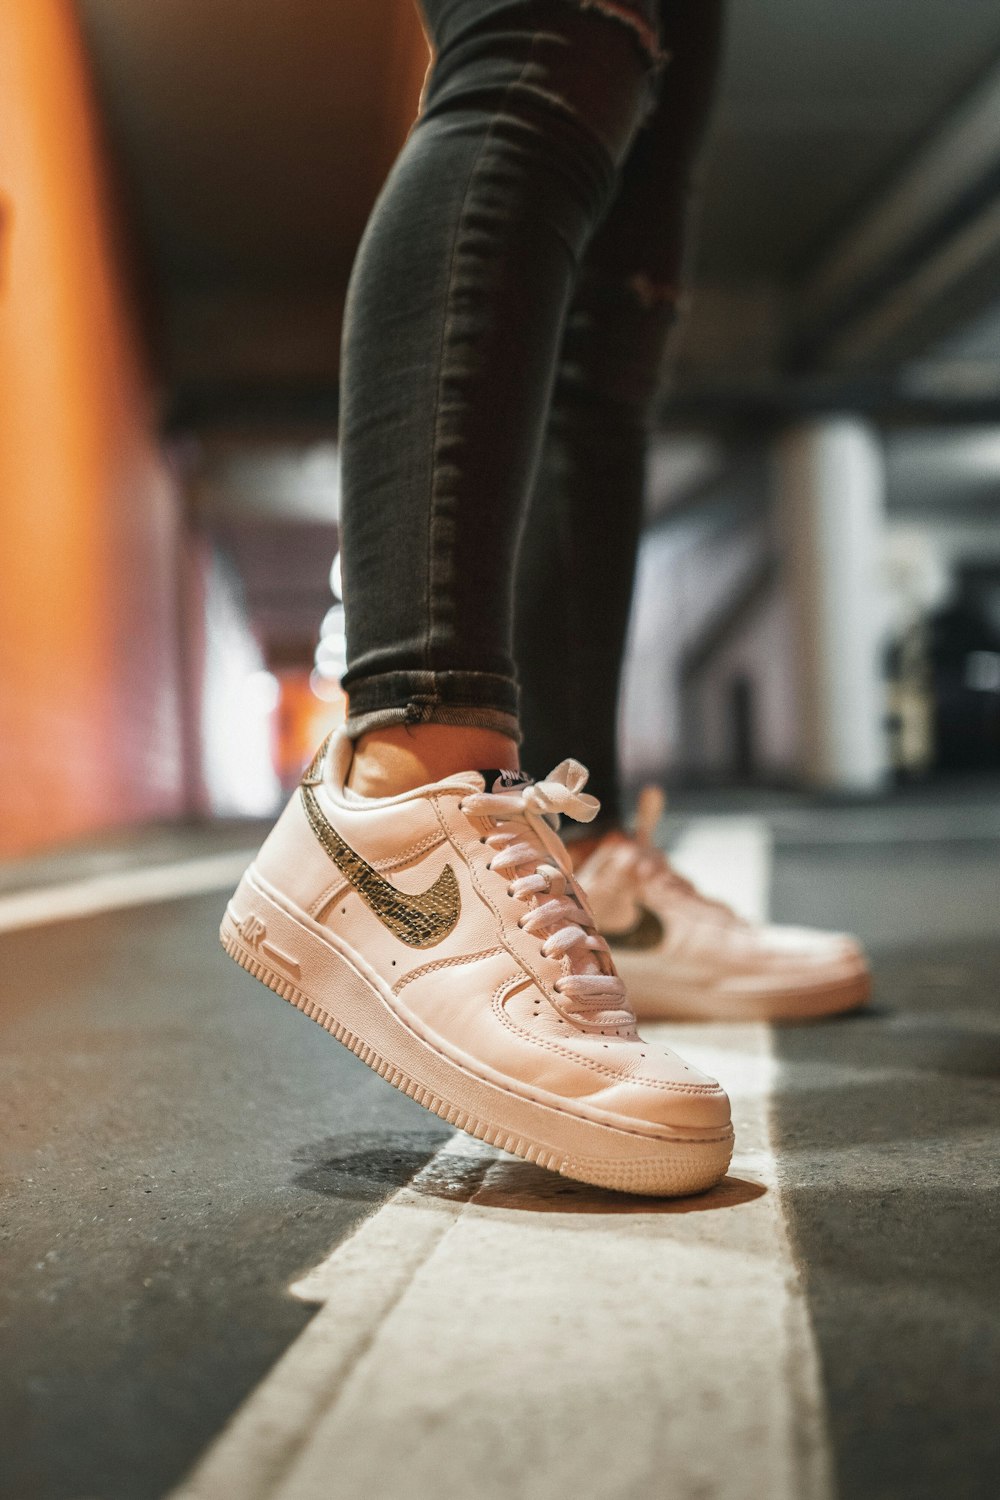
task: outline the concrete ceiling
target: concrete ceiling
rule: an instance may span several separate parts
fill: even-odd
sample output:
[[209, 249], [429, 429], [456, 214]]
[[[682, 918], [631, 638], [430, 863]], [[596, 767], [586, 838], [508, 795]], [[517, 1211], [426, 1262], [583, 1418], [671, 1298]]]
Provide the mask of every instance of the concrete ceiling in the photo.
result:
[[[726, 62], [705, 178], [692, 311], [676, 354], [680, 394], [727, 389], [736, 400], [769, 395], [774, 408], [805, 401], [893, 402], [921, 397], [931, 404], [995, 398], [1000, 392], [1000, 346], [989, 346], [976, 391], [958, 390], [938, 364], [938, 346], [961, 324], [988, 318], [1000, 283], [1000, 15], [994, 0], [971, 0], [946, 12], [932, 0], [844, 0], [835, 7], [813, 0], [738, 0], [730, 6]], [[925, 361], [919, 391], [907, 379], [913, 360]]]
[[162, 325], [167, 380], [183, 388], [301, 386], [335, 379], [342, 305], [351, 262], [370, 207], [412, 119], [428, 53], [411, 0], [174, 0], [78, 0], [79, 11], [142, 249], [148, 260]]
[[[973, 358], [948, 344], [962, 325], [982, 331], [975, 352], [982, 394], [1000, 393], [995, 304], [1000, 278], [1000, 132], [985, 127], [1000, 102], [1000, 13], [996, 0], [966, 0], [949, 8], [928, 0], [730, 0], [727, 57], [706, 173], [690, 315], [675, 352], [675, 396], [695, 405], [764, 395], [779, 407], [817, 378], [838, 397], [860, 373], [906, 391], [911, 366], [937, 401], [948, 395], [943, 369]], [[182, 421], [204, 426], [238, 412], [265, 425], [312, 413], [328, 421], [334, 404], [340, 318], [349, 267], [370, 205], [412, 118], [427, 53], [411, 0], [155, 0], [77, 0], [161, 316], [164, 373]]]
[[950, 7], [932, 0], [730, 0], [726, 55], [707, 171], [697, 265], [699, 280], [728, 284], [795, 282], [806, 275], [847, 227], [885, 189], [916, 148], [927, 140], [1000, 52], [1000, 9], [995, 0], [964, 0]]

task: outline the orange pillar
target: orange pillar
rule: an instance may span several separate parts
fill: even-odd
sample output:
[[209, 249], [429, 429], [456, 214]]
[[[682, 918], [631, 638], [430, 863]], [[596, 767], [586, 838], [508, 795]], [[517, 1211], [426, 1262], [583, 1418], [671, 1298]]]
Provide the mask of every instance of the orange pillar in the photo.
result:
[[100, 128], [71, 0], [32, 0], [0, 7], [0, 96], [4, 101], [4, 128], [0, 135], [0, 855], [39, 847], [103, 826], [176, 813], [183, 804], [176, 576], [181, 537], [178, 494], [155, 437], [151, 388], [115, 240], [115, 217]]

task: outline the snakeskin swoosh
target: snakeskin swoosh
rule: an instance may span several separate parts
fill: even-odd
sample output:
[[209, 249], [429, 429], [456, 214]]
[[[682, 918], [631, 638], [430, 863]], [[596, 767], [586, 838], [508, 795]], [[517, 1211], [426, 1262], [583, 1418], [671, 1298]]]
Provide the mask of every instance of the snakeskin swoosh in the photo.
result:
[[323, 813], [311, 784], [305, 778], [300, 788], [309, 825], [331, 859], [377, 917], [397, 938], [413, 948], [430, 947], [443, 940], [456, 925], [460, 911], [460, 893], [457, 878], [451, 865], [447, 865], [430, 887], [424, 892], [411, 894], [398, 890], [355, 851], [333, 827]]
[[646, 906], [640, 904], [638, 918], [631, 927], [617, 933], [601, 932], [610, 947], [631, 950], [645, 950], [658, 946], [664, 935], [664, 926], [660, 918]]

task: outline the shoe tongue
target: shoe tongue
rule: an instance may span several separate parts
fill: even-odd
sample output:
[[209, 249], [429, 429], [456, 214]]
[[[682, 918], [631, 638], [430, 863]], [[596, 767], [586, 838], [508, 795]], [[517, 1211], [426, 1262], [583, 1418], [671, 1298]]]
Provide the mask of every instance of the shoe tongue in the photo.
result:
[[498, 768], [473, 769], [454, 774], [443, 781], [440, 785], [455, 785], [492, 794], [498, 794], [517, 790], [534, 782], [534, 778], [524, 771]]
[[[482, 768], [473, 773], [482, 778], [486, 793], [500, 794], [517, 790], [534, 783], [534, 778], [525, 771], [499, 768]], [[579, 974], [600, 974], [604, 972], [596, 954], [587, 952], [574, 951], [571, 961], [572, 970]], [[577, 901], [576, 893], [569, 887], [566, 894], [575, 904]], [[544, 902], [545, 896], [538, 899]]]
[[518, 770], [494, 768], [478, 769], [476, 774], [483, 778], [484, 790], [488, 793], [500, 794], [516, 790], [533, 783], [534, 778], [523, 770]]

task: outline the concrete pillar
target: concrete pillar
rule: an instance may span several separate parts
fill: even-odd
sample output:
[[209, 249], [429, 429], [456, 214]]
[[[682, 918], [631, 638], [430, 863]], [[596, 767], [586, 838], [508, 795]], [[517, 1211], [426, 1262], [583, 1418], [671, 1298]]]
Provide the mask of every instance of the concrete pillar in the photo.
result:
[[803, 782], [817, 788], [846, 792], [877, 792], [889, 769], [881, 663], [882, 607], [880, 577], [885, 479], [881, 439], [868, 422], [854, 416], [840, 415], [807, 422], [785, 432], [778, 440], [775, 465], [777, 510], [795, 638], [800, 731], [799, 766]]

